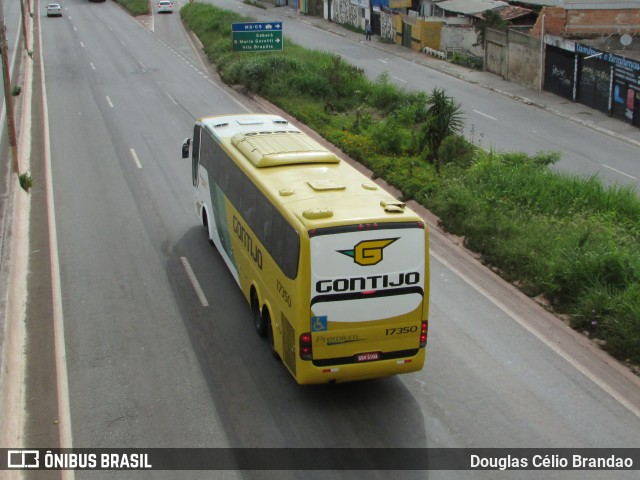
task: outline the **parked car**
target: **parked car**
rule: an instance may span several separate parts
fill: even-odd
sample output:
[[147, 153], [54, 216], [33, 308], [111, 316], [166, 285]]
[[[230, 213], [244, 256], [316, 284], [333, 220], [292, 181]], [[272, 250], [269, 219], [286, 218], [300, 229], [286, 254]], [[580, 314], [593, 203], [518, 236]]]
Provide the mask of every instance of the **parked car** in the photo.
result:
[[62, 9], [60, 4], [56, 3], [49, 3], [47, 6], [47, 17], [58, 16], [62, 17]]
[[166, 0], [161, 0], [157, 5], [157, 12], [160, 13], [173, 13], [173, 2]]

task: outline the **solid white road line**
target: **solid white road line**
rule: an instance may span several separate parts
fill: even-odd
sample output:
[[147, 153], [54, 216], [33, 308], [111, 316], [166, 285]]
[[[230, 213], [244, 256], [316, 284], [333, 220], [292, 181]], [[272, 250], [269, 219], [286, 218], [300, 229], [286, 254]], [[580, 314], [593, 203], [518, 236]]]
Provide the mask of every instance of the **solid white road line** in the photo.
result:
[[198, 296], [203, 307], [208, 307], [209, 304], [191, 267], [186, 257], [180, 257], [187, 274]]

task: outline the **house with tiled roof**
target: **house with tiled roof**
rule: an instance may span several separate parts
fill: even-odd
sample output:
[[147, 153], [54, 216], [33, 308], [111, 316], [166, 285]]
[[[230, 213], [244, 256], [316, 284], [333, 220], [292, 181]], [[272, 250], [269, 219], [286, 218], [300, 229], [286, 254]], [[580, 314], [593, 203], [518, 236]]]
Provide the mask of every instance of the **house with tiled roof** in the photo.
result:
[[513, 24], [533, 24], [537, 16], [536, 12], [528, 8], [510, 4], [502, 0], [445, 0], [434, 2], [430, 0], [432, 16], [447, 19], [454, 18], [458, 20], [454, 23], [467, 23], [471, 25], [479, 19], [483, 18], [485, 12], [489, 10], [493, 10], [504, 19]]

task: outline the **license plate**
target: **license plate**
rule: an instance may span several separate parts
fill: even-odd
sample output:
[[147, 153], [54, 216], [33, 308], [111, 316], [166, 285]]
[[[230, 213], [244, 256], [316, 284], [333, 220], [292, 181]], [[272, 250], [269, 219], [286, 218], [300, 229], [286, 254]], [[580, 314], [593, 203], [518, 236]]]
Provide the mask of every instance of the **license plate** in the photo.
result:
[[356, 361], [359, 362], [365, 362], [370, 361], [379, 360], [380, 356], [380, 352], [370, 352], [368, 353], [362, 353], [357, 355], [356, 357]]

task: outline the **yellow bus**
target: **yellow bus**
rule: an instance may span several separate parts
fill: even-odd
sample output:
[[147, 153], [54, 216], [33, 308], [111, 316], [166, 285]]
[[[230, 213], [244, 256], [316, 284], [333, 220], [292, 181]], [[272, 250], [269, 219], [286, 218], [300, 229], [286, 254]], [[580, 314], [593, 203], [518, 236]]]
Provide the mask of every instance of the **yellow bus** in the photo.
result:
[[192, 181], [195, 188], [195, 212], [203, 225], [210, 241], [218, 250], [250, 305], [257, 334], [267, 338], [272, 354], [282, 362], [299, 384], [340, 382], [380, 377], [420, 370], [424, 365], [428, 326], [429, 283], [428, 242], [426, 226], [421, 218], [347, 163], [280, 116], [262, 114], [207, 116], [196, 121], [192, 139], [187, 138], [182, 146], [182, 157], [192, 159]]

